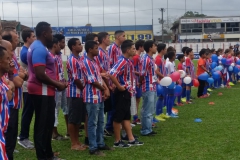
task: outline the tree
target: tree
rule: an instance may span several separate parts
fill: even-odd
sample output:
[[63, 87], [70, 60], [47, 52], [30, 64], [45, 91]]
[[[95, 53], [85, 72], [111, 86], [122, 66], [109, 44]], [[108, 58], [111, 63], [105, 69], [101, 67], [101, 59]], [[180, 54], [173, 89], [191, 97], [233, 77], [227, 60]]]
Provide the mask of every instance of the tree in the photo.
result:
[[183, 16], [184, 17], [206, 17], [206, 15], [204, 14], [200, 14], [199, 12], [193, 11], [195, 12], [191, 11], [187, 11]]
[[174, 20], [173, 24], [172, 22], [172, 27], [169, 29], [174, 30], [177, 28], [178, 28], [179, 24], [179, 22], [180, 18], [187, 17], [205, 17], [208, 15], [202, 14], [198, 13], [200, 12], [192, 11], [187, 11], [184, 15]]

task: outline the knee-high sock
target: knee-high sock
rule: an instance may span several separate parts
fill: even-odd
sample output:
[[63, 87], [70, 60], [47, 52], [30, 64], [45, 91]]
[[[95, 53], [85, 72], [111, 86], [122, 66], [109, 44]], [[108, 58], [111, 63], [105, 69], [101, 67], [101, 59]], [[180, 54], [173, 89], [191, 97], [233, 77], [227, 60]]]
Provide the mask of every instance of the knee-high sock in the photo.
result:
[[218, 81], [218, 87], [220, 87], [222, 83], [222, 79], [221, 77]]
[[171, 115], [172, 113], [172, 109], [174, 102], [174, 96], [172, 95], [168, 95], [167, 106], [167, 111], [168, 115]]
[[214, 87], [217, 88], [218, 86], [218, 80], [214, 80]]
[[182, 92], [182, 98], [185, 98], [186, 96], [186, 87], [183, 87]]
[[203, 91], [203, 95], [206, 95], [207, 93], [208, 86], [205, 86]]
[[186, 101], [190, 101], [190, 90], [186, 90]]
[[167, 104], [168, 96], [167, 94], [164, 98], [164, 103], [163, 103], [165, 107]]
[[177, 103], [181, 103], [181, 95], [177, 97]]
[[138, 119], [138, 115], [134, 115], [133, 118], [134, 121]]
[[156, 115], [159, 115], [163, 113], [163, 108], [164, 98], [163, 97], [159, 97], [157, 102], [156, 105]]

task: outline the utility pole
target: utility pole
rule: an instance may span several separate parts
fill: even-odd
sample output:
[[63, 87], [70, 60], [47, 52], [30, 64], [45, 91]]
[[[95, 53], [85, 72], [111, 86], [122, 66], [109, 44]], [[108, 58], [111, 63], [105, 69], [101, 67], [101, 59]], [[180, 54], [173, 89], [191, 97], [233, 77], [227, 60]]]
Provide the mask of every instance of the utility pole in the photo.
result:
[[162, 14], [162, 18], [160, 19], [161, 18], [158, 19], [160, 24], [162, 25], [162, 44], [164, 42], [164, 38], [163, 27], [164, 21], [163, 16], [163, 12], [165, 12], [165, 9], [164, 8], [160, 8], [162, 9], [158, 9], [160, 10]]

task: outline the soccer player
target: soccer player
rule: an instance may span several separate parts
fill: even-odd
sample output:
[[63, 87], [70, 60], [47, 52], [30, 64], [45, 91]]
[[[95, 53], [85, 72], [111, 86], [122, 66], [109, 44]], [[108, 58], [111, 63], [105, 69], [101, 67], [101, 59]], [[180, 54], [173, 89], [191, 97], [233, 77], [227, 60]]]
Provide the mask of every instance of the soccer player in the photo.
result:
[[[66, 125], [66, 133], [65, 138], [67, 138], [69, 137], [68, 128], [68, 111], [67, 102], [66, 93], [66, 89], [60, 92], [56, 92], [55, 101], [56, 99], [55, 117], [55, 122], [53, 130], [53, 139], [64, 139], [62, 135], [59, 134], [57, 129], [58, 121], [58, 116], [60, 107], [62, 109]], [[65, 82], [66, 82], [66, 79], [64, 77], [64, 69], [62, 59], [62, 55], [61, 51], [58, 53], [60, 54], [56, 54], [59, 64], [59, 75], [60, 81]], [[52, 37], [57, 38], [58, 42], [59, 42], [60, 50], [62, 50], [65, 48], [65, 37], [61, 34], [57, 34]]]
[[31, 44], [27, 57], [29, 77], [28, 82], [28, 91], [34, 107], [35, 109], [34, 139], [36, 151], [37, 159], [53, 159], [54, 157], [51, 144], [52, 130], [54, 125], [55, 115], [55, 89], [60, 91], [64, 90], [67, 86], [67, 84], [56, 80], [55, 71], [54, 60], [49, 52], [46, 48], [47, 44], [52, 42], [53, 37], [52, 36], [52, 30], [50, 26], [47, 22], [39, 22], [36, 27], [36, 35], [37, 39]]
[[[99, 43], [98, 39], [98, 35], [94, 33], [90, 33], [86, 35], [85, 39], [85, 43], [88, 41], [94, 41], [98, 43]], [[83, 54], [83, 56], [85, 56], [87, 55], [86, 49]], [[84, 57], [81, 58], [83, 59]]]
[[[109, 78], [108, 71], [110, 71], [110, 67], [109, 58], [107, 50], [107, 48], [110, 44], [109, 34], [106, 32], [101, 32], [99, 33], [98, 34], [99, 46], [98, 48], [99, 52], [98, 56], [96, 56], [94, 57], [98, 66], [99, 66], [101, 74], [102, 77], [105, 82], [105, 83], [109, 88], [110, 83], [109, 82]], [[111, 99], [109, 97], [108, 99], [104, 101], [104, 114], [112, 109]], [[105, 130], [105, 134], [106, 136], [110, 136], [112, 135]]]
[[8, 159], [5, 146], [5, 142], [4, 133], [6, 132], [9, 119], [8, 102], [12, 99], [12, 95], [11, 88], [10, 88], [5, 84], [4, 75], [9, 72], [10, 68], [10, 59], [11, 61], [10, 55], [4, 47], [0, 46], [0, 78], [1, 76], [0, 83], [0, 88], [1, 92], [0, 97], [1, 95], [0, 104], [0, 159], [2, 160], [6, 160]]
[[71, 149], [81, 151], [86, 149], [86, 146], [81, 144], [79, 141], [78, 137], [79, 127], [81, 123], [85, 121], [86, 114], [86, 110], [85, 106], [83, 102], [82, 91], [85, 85], [85, 82], [83, 74], [83, 65], [79, 55], [82, 50], [82, 46], [80, 40], [77, 38], [73, 38], [68, 41], [68, 46], [71, 52], [71, 53], [67, 61], [68, 83], [69, 84], [67, 90], [67, 102], [69, 111], [68, 116], [68, 130], [70, 135], [71, 143]]
[[[34, 110], [31, 99], [30, 100], [27, 88], [27, 81], [24, 81], [22, 89], [23, 89], [23, 101], [24, 107], [23, 107], [21, 123], [21, 128], [19, 137], [18, 144], [27, 149], [32, 149], [34, 148], [33, 144], [34, 143], [29, 140], [29, 134], [30, 124], [33, 116]], [[23, 68], [23, 69], [27, 71], [27, 65], [28, 67], [27, 59], [27, 55], [28, 49], [30, 46], [36, 39], [35, 35], [33, 30], [29, 29], [24, 29], [22, 32], [22, 38], [24, 42], [24, 44], [21, 50], [20, 55], [20, 64]]]
[[[117, 62], [110, 71], [110, 78], [115, 85], [116, 87], [115, 91], [114, 92], [115, 102], [114, 123], [113, 121], [115, 139], [114, 146], [114, 147], [118, 147], [127, 148], [133, 145], [143, 145], [143, 143], [134, 138], [131, 128], [131, 121], [130, 123], [131, 115], [130, 110], [131, 102], [131, 98], [133, 91], [133, 67], [131, 67], [131, 63], [129, 59], [130, 57], [134, 55], [135, 51], [134, 43], [130, 40], [126, 40], [122, 43], [121, 48], [123, 54], [124, 55], [120, 56]], [[122, 124], [128, 136], [128, 144], [125, 144], [121, 139], [120, 133]]]
[[[117, 30], [116, 32], [115, 30], [115, 42], [111, 45], [110, 46], [108, 52], [110, 67], [110, 69], [117, 63], [118, 59], [122, 54], [121, 48], [120, 47], [123, 42], [126, 38], [125, 37], [125, 32], [121, 30]], [[113, 112], [114, 112], [113, 108], [108, 112], [107, 121], [107, 123], [105, 129], [105, 135], [109, 133], [113, 133]], [[112, 101], [112, 106], [114, 105], [114, 95], [113, 93], [115, 88], [114, 84], [111, 83], [110, 88], [110, 94]]]
[[[207, 72], [209, 75], [210, 73], [206, 68], [206, 49], [202, 49], [199, 53], [200, 59], [198, 60], [197, 69], [197, 76], [201, 75], [202, 73]], [[199, 84], [198, 90], [197, 94], [198, 98], [206, 98], [203, 94], [204, 88], [206, 84], [206, 81], [199, 79], [198, 78]]]
[[[186, 86], [183, 82], [182, 87], [182, 99], [180, 99], [184, 102], [186, 102]], [[186, 62], [186, 56], [187, 58], [186, 53], [186, 49], [187, 51], [188, 47], [183, 47], [182, 50], [183, 55], [184, 55], [185, 60]], [[183, 65], [182, 65], [185, 72], [186, 66], [185, 62], [183, 62]]]
[[[99, 34], [98, 32], [99, 50], [99, 55], [95, 57], [96, 62], [98, 65], [100, 69], [101, 75], [102, 77], [109, 89], [111, 88], [111, 84], [109, 80], [109, 76], [108, 72], [110, 71], [110, 61], [108, 53], [107, 48], [110, 44], [110, 40], [109, 35], [107, 32], [100, 32]], [[113, 107], [112, 98], [113, 94], [110, 94], [110, 98], [106, 99], [104, 102], [104, 113], [110, 112], [111, 111]], [[107, 132], [109, 131], [105, 129], [104, 132], [104, 136], [107, 137], [111, 137], [112, 135], [112, 128], [110, 132]]]
[[154, 110], [156, 103], [156, 84], [158, 79], [157, 78], [155, 71], [155, 63], [153, 57], [153, 56], [157, 51], [157, 47], [153, 40], [149, 40], [144, 43], [144, 49], [147, 53], [142, 57], [141, 62], [141, 69], [140, 67], [141, 75], [139, 81], [139, 82], [142, 87], [142, 95], [143, 99], [141, 115], [142, 119], [141, 123], [142, 125], [141, 134], [145, 136], [151, 136], [157, 133], [152, 130], [152, 125]]
[[[185, 56], [182, 54], [178, 56], [178, 59], [179, 61], [177, 69], [179, 70], [183, 70], [184, 71], [183, 63], [185, 62]], [[180, 95], [178, 95], [177, 98], [177, 106], [183, 106], [184, 105], [181, 101], [182, 94]], [[186, 88], [186, 86], [183, 81], [183, 78], [181, 78], [180, 82], [181, 80], [181, 84], [182, 88], [184, 85]]]
[[[193, 50], [192, 48], [188, 48], [186, 51], [186, 54], [187, 58], [185, 60], [186, 72], [187, 76], [191, 77], [192, 81], [196, 78], [195, 77], [195, 73], [194, 64], [192, 61], [194, 59], [194, 55]], [[191, 88], [193, 84], [192, 82], [190, 84], [186, 84], [186, 104], [191, 104], [192, 102], [190, 100], [191, 92]]]
[[[172, 113], [172, 108], [174, 104], [175, 97], [174, 96], [174, 89], [170, 88], [168, 88], [167, 91], [167, 100], [166, 104], [167, 110], [167, 115], [173, 118], [178, 118], [178, 116]], [[167, 53], [168, 55], [169, 61], [167, 61], [165, 65], [166, 73], [168, 76], [172, 74], [174, 71], [175, 73], [175, 66], [173, 62], [175, 61], [176, 56], [175, 52], [171, 51], [173, 52], [169, 52]]]
[[[161, 43], [157, 45], [157, 48], [158, 54], [155, 59], [155, 63], [157, 66], [157, 70], [155, 71], [159, 81], [164, 77], [166, 73], [165, 72], [165, 67], [164, 65], [165, 61], [163, 57], [167, 52], [166, 44]], [[156, 105], [156, 114], [155, 118], [160, 121], [166, 121], [165, 119], [170, 117], [164, 114], [163, 115], [164, 100], [166, 95], [164, 94], [159, 97], [157, 102]], [[166, 87], [162, 87], [164, 88], [165, 91], [166, 89]], [[156, 84], [159, 85], [161, 84]]]
[[87, 53], [87, 56], [84, 56], [83, 65], [83, 72], [86, 80], [86, 84], [84, 89], [83, 92], [83, 100], [86, 105], [86, 109], [88, 114], [88, 124], [89, 146], [89, 154], [94, 155], [102, 156], [106, 155], [99, 150], [112, 150], [111, 148], [106, 145], [105, 145], [103, 136], [104, 134], [104, 102], [103, 104], [104, 99], [109, 97], [109, 94], [110, 96], [109, 90], [103, 80], [100, 73], [100, 69], [97, 64], [94, 58], [94, 57], [98, 56], [99, 51], [98, 48], [98, 43], [94, 41], [87, 41], [85, 45], [85, 49]]
[[[27, 79], [27, 77], [28, 77], [26, 72], [20, 70], [20, 66], [17, 60], [16, 56], [14, 52], [19, 42], [18, 35], [15, 28], [9, 27], [10, 28], [5, 28], [5, 29], [2, 34], [2, 38], [5, 40], [9, 41], [12, 45], [12, 52], [11, 57], [15, 67], [12, 73], [8, 73], [8, 77], [13, 81], [15, 88], [14, 98], [10, 101], [9, 100], [9, 105], [10, 111], [9, 109], [10, 114], [9, 123], [7, 131], [5, 134], [6, 142], [6, 150], [9, 160], [13, 159], [13, 153], [16, 145], [18, 132], [18, 114], [20, 107], [21, 109], [22, 104], [21, 99], [22, 101], [22, 89], [23, 81]], [[13, 75], [13, 79], [11, 77], [12, 77]]]
[[[61, 50], [58, 39], [54, 37], [52, 42], [47, 44], [47, 47], [51, 55], [54, 60], [55, 68], [55, 72], [56, 80], [62, 82], [66, 82], [63, 79], [62, 71], [63, 73], [62, 67], [63, 69], [59, 55]], [[60, 101], [59, 103], [59, 98], [61, 101], [62, 97], [62, 91], [56, 91], [55, 94], [55, 100], [56, 104], [55, 109], [55, 119], [53, 131], [52, 138], [54, 140], [64, 140], [64, 137], [58, 133], [56, 128], [58, 124], [58, 112], [60, 105], [58, 104], [62, 102]]]
[[[144, 46], [143, 48], [145, 41], [143, 40], [140, 40], [136, 41], [135, 45], [136, 49], [136, 53], [134, 57], [133, 55], [133, 59], [135, 71], [136, 80], [137, 84], [139, 82], [140, 72], [140, 65], [141, 67], [140, 60], [141, 59], [140, 56], [143, 51], [144, 53]], [[136, 83], [136, 102], [137, 110], [137, 114], [133, 116], [133, 124], [141, 124], [141, 122], [139, 118], [138, 117], [138, 111], [139, 105], [142, 95], [142, 90]]]
[[[9, 90], [7, 91], [8, 101], [11, 101], [13, 96], [12, 92], [13, 94], [15, 91], [15, 86], [13, 82], [12, 83], [13, 77], [14, 76], [11, 76], [13, 72], [15, 68], [15, 66], [13, 61], [11, 58], [10, 63], [10, 69], [9, 69], [8, 73], [7, 73], [1, 78], [3, 78], [3, 82], [8, 85]], [[6, 49], [9, 56], [11, 57], [12, 53], [12, 45], [9, 41], [3, 40], [1, 40], [1, 46], [5, 48]], [[9, 77], [8, 74], [9, 72], [9, 76], [10, 75]], [[11, 93], [8, 93], [9, 92]]]

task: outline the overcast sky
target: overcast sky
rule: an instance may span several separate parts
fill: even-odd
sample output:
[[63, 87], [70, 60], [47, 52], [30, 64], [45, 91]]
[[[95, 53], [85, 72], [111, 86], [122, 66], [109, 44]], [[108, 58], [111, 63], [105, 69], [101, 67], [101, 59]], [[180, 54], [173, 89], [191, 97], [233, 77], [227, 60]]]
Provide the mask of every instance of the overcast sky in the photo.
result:
[[[143, 25], [152, 24], [152, 1], [153, 3], [154, 34], [159, 33], [161, 29], [158, 19], [162, 16], [158, 8], [165, 8], [164, 17], [165, 21], [169, 17], [169, 21], [178, 17], [185, 13], [185, 0], [135, 0], [135, 15], [134, 12], [134, 0], [120, 0], [120, 19], [119, 16], [119, 0], [92, 0], [88, 0], [89, 4], [89, 19], [88, 16], [88, 9], [87, 0], [72, 0], [72, 6], [71, 4], [71, 0], [32, 0], [32, 6], [31, 4], [31, 0], [18, 0], [19, 4], [16, 0], [0, 0], [0, 16], [6, 20], [19, 20], [24, 25], [31, 27], [36, 25], [40, 21], [47, 21], [53, 26], [83, 26], [88, 22], [92, 24], [92, 26], [104, 26], [135, 25]], [[211, 16], [240, 16], [239, 4], [239, 0], [202, 0], [202, 10], [204, 14]], [[186, 0], [186, 10], [196, 11], [201, 13], [201, 0]], [[104, 11], [103, 8], [103, 1], [104, 1]], [[72, 13], [73, 15], [73, 22], [72, 19]]]

